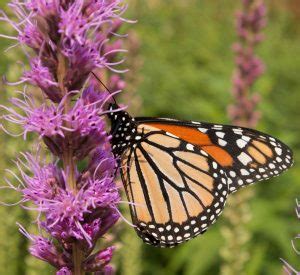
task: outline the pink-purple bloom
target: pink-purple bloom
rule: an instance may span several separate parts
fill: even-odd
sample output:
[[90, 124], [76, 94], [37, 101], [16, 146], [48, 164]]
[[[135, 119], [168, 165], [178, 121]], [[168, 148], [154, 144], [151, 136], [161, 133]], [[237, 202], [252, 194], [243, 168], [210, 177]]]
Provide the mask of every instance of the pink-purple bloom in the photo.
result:
[[62, 92], [59, 90], [58, 83], [55, 81], [54, 76], [51, 72], [48, 67], [43, 65], [43, 63], [38, 57], [30, 59], [30, 64], [31, 70], [27, 71], [26, 70], [23, 74], [22, 80], [31, 84], [37, 86], [45, 93], [48, 98], [54, 102], [60, 102], [63, 96]]
[[[40, 165], [42, 161], [29, 154], [24, 154], [23, 158], [17, 162], [22, 178], [22, 186], [20, 190], [23, 194], [23, 198], [22, 203], [29, 201], [33, 202], [36, 208], [40, 213], [45, 215], [46, 220], [39, 220], [40, 226], [44, 228], [51, 236], [65, 243], [63, 244], [72, 243], [73, 237], [81, 241], [81, 245], [88, 248], [93, 246], [94, 242], [98, 238], [104, 234], [103, 229], [104, 226], [102, 218], [106, 218], [107, 212], [111, 212], [111, 219], [116, 223], [115, 214], [117, 214], [116, 206], [119, 201], [119, 194], [114, 182], [114, 173], [115, 163], [112, 156], [107, 153], [100, 153], [103, 158], [99, 159], [96, 169], [93, 165], [100, 149], [95, 151], [96, 156], [92, 156], [91, 167], [89, 164], [83, 173], [78, 173], [76, 179], [77, 185], [81, 187], [76, 194], [70, 190], [63, 170], [53, 164], [46, 164]], [[29, 175], [22, 170], [30, 168], [32, 175]], [[107, 169], [101, 174], [98, 169], [103, 169], [103, 165]], [[93, 215], [97, 212], [96, 216]], [[107, 165], [108, 161], [110, 165]]]
[[116, 249], [113, 247], [109, 247], [104, 250], [98, 252], [92, 255], [85, 261], [85, 265], [88, 270], [92, 270], [96, 271], [102, 268], [107, 266], [107, 264], [111, 261], [113, 253], [113, 251]]
[[[105, 106], [112, 98], [93, 78], [91, 72], [108, 80], [106, 84], [114, 94], [124, 88], [125, 83], [117, 73], [126, 71], [122, 66], [122, 37], [117, 32], [125, 20], [122, 16], [127, 7], [122, 0], [72, 0], [68, 1], [48, 0], [12, 0], [9, 6], [15, 15], [15, 19], [11, 19], [1, 10], [0, 20], [10, 24], [16, 32], [16, 36], [0, 35], [20, 44], [29, 58], [30, 69], [24, 71], [20, 81], [11, 84], [30, 84], [40, 89], [41, 95], [36, 97], [28, 92], [28, 87], [11, 99], [11, 106], [0, 106], [6, 112], [1, 118], [9, 122], [17, 124], [23, 128], [18, 134], [26, 138], [29, 134], [38, 137], [38, 145], [34, 153], [22, 153], [16, 162], [20, 175], [8, 170], [18, 184], [6, 180], [9, 187], [22, 193], [20, 204], [26, 209], [38, 211], [37, 224], [41, 232], [40, 236], [30, 234], [20, 224], [20, 231], [31, 241], [30, 254], [56, 267], [58, 275], [81, 274], [88, 271], [97, 274], [113, 274], [113, 269], [109, 264], [113, 255], [114, 247], [103, 248], [99, 250], [95, 250], [97, 240], [103, 236], [119, 219], [119, 212], [116, 208], [121, 199], [114, 180], [117, 165], [111, 150], [104, 117], [107, 111]], [[47, 153], [41, 143], [45, 144], [52, 157], [47, 159]], [[2, 122], [0, 127], [9, 133], [6, 124]]]
[[72, 275], [72, 273], [70, 269], [66, 267], [64, 267], [60, 269], [56, 274], [57, 275]]

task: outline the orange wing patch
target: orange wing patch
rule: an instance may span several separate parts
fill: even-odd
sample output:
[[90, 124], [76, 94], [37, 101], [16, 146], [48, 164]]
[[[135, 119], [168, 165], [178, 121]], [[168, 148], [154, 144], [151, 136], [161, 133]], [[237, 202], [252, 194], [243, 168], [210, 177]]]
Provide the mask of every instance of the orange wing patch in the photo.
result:
[[201, 132], [193, 128], [189, 127], [174, 125], [167, 124], [153, 123], [145, 123], [145, 124], [159, 129], [170, 133], [192, 144], [200, 146], [205, 146], [212, 145], [211, 141], [208, 135]]
[[265, 163], [266, 165], [267, 160], [265, 156], [254, 147], [253, 146], [249, 146], [248, 151], [249, 155], [253, 158], [254, 158], [254, 160], [260, 164], [264, 165]]
[[196, 129], [189, 127], [174, 125], [151, 122], [145, 124], [170, 133], [174, 135], [187, 142], [199, 147], [213, 157], [220, 165], [225, 166], [233, 166], [233, 159], [227, 151], [217, 145], [213, 144], [211, 140], [207, 134], [202, 133]]
[[200, 148], [202, 149], [215, 159], [219, 164], [225, 167], [232, 166], [233, 164], [233, 159], [229, 153], [227, 151], [220, 147], [216, 145], [212, 145], [208, 146], [204, 146]]
[[251, 143], [257, 148], [264, 154], [270, 158], [274, 157], [273, 156], [273, 153], [270, 147], [266, 144], [262, 142], [255, 140]]

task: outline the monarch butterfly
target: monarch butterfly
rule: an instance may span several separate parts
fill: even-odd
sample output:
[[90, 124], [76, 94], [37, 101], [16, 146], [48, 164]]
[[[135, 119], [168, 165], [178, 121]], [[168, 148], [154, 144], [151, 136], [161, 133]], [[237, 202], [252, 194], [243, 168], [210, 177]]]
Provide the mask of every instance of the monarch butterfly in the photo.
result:
[[247, 185], [277, 176], [293, 165], [292, 151], [282, 142], [266, 134], [251, 129], [232, 126], [161, 118], [134, 118], [124, 111], [120, 111], [117, 104], [110, 104], [108, 117], [111, 121], [112, 149], [114, 155], [120, 159], [120, 173], [130, 205], [130, 209], [132, 220], [138, 235], [145, 243], [160, 247], [172, 247], [189, 240], [206, 231], [209, 226], [213, 224], [220, 215], [224, 207], [228, 195]]
[[134, 118], [124, 111], [120, 111], [118, 105], [114, 103], [109, 106], [109, 117], [111, 121], [112, 149], [114, 155], [120, 159], [120, 173], [130, 205], [131, 217], [138, 235], [146, 243], [160, 247], [172, 247], [189, 240], [206, 231], [209, 226], [213, 224], [220, 215], [224, 207], [228, 195], [247, 185], [273, 177], [288, 169], [293, 163], [291, 150], [282, 142], [266, 134], [247, 128], [198, 122], [159, 118]]

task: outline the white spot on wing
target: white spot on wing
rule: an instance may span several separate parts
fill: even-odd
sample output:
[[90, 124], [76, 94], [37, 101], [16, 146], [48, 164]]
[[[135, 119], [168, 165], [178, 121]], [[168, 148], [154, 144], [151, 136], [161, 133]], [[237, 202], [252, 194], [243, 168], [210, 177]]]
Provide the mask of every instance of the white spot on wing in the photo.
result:
[[278, 147], [276, 147], [275, 150], [278, 155], [281, 155], [282, 153], [282, 149]]
[[250, 137], [246, 136], [243, 135], [242, 138], [244, 141], [248, 142], [252, 139]]
[[270, 163], [269, 166], [271, 169], [275, 169], [277, 167], [272, 163]]
[[276, 160], [278, 162], [282, 162], [282, 159], [279, 157], [277, 157]]
[[226, 141], [222, 139], [218, 139], [218, 141], [219, 145], [223, 146], [223, 147], [227, 145], [227, 142]]
[[233, 131], [236, 135], [237, 134], [241, 135], [243, 131], [242, 129], [234, 128]]
[[205, 152], [206, 151], [201, 150], [202, 155], [207, 156], [209, 155]]
[[167, 135], [174, 138], [178, 138], [178, 137], [168, 132], [166, 132]]
[[216, 134], [219, 138], [223, 139], [225, 135], [225, 133], [223, 132], [216, 132]]
[[161, 120], [170, 121], [178, 121], [176, 119], [166, 118], [160, 118]]
[[242, 164], [247, 165], [252, 161], [252, 159], [249, 155], [244, 152], [242, 152], [238, 157], [239, 160]]
[[188, 150], [193, 151], [194, 150], [194, 146], [191, 144], [187, 144], [186, 147]]
[[232, 177], [236, 177], [236, 173], [234, 171], [230, 171], [230, 176]]
[[245, 176], [250, 175], [248, 171], [245, 169], [241, 169], [240, 172], [241, 170], [241, 174]]
[[242, 139], [238, 139], [236, 142], [239, 148], [244, 148], [247, 144], [247, 142]]
[[208, 130], [209, 129], [203, 128], [198, 128], [199, 131], [203, 133], [206, 133]]

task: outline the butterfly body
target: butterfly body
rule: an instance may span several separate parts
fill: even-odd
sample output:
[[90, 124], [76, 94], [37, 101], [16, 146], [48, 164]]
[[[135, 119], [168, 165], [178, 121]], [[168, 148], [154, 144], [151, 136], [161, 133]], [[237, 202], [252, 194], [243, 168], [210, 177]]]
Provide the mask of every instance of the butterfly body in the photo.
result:
[[133, 118], [127, 113], [123, 111], [112, 112], [117, 109], [117, 105], [112, 105], [110, 116], [112, 127], [111, 132], [113, 153], [121, 159], [120, 164], [121, 176], [130, 205], [131, 214], [137, 233], [146, 243], [161, 247], [172, 247], [197, 236], [206, 231], [209, 226], [213, 224], [222, 212], [228, 195], [249, 184], [276, 176], [292, 165], [292, 153], [286, 145], [273, 137], [251, 129], [225, 125], [157, 118]]

